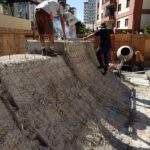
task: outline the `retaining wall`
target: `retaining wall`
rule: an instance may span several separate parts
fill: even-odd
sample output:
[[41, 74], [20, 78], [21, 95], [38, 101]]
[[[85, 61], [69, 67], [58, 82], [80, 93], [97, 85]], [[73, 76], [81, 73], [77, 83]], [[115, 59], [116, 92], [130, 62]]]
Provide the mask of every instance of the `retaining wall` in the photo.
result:
[[[0, 149], [41, 149], [66, 150], [97, 150], [102, 149], [106, 150], [117, 149], [125, 149], [130, 147], [129, 143], [128, 130], [130, 123], [131, 104], [130, 99], [130, 90], [125, 85], [121, 83], [120, 79], [115, 76], [110, 72], [105, 76], [102, 75], [100, 70], [96, 67], [97, 63], [93, 46], [88, 42], [67, 42], [62, 54], [56, 57], [49, 57], [38, 55], [19, 55], [5, 56], [0, 58], [0, 68], [1, 86], [0, 107], [4, 107], [5, 104], [5, 110], [0, 114], [8, 120], [0, 120], [0, 130], [4, 130], [6, 131], [1, 138], [3, 139], [0, 145]], [[22, 138], [14, 138], [19, 135], [14, 131], [16, 130], [21, 134]], [[13, 124], [6, 125], [9, 118]], [[7, 115], [5, 111], [8, 111], [9, 115]], [[25, 140], [27, 144], [27, 148], [24, 142]]]

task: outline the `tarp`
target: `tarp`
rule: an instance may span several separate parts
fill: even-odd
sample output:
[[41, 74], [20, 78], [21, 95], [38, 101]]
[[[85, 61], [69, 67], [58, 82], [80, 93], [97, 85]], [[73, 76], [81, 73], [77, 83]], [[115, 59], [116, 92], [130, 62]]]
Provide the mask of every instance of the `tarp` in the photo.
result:
[[[76, 17], [69, 12], [65, 12], [64, 14], [65, 24], [65, 30], [67, 38], [68, 39], [75, 39], [77, 38], [76, 33], [76, 27], [75, 25], [78, 21]], [[54, 29], [57, 34], [58, 38], [58, 39], [62, 37], [63, 35], [62, 29], [59, 17], [55, 17], [54, 20]]]

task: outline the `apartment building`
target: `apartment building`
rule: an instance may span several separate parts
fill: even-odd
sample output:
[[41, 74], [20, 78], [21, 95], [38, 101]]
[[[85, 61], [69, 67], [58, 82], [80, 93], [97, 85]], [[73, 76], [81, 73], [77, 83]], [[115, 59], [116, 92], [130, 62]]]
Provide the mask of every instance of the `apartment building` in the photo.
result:
[[116, 28], [119, 29], [130, 29], [134, 31], [139, 31], [143, 29], [145, 25], [149, 23], [150, 21], [150, 1], [148, 0], [139, 0], [141, 1], [133, 0], [117, 0], [117, 4], [116, 19]]
[[88, 2], [84, 2], [84, 23], [87, 24], [88, 22]]
[[95, 24], [95, 28], [98, 29], [99, 29], [101, 22], [103, 18], [103, 13], [102, 4], [102, 0], [96, 0], [96, 13]]
[[92, 29], [96, 28], [94, 27], [95, 23], [96, 13], [95, 7], [96, 9], [96, 0], [89, 0], [86, 2], [84, 2], [84, 22], [86, 26], [87, 27], [88, 27]]
[[[150, 21], [150, 0], [101, 0], [97, 0], [97, 8], [101, 1], [102, 1], [102, 5], [99, 9], [101, 9], [101, 13], [100, 10], [99, 11], [99, 16], [102, 15], [100, 16], [102, 17], [98, 20], [97, 18], [96, 22], [101, 21], [101, 22], [105, 22], [109, 27], [110, 28], [125, 30], [125, 29], [135, 31], [139, 31], [143, 29], [145, 25], [149, 23]], [[102, 12], [103, 10], [103, 13]], [[98, 17], [98, 14], [97, 15]]]
[[[113, 29], [113, 28], [115, 24], [115, 20], [116, 22], [115, 17], [116, 4], [116, 0], [97, 0], [102, 3], [100, 8], [101, 10], [101, 14], [102, 12], [100, 20], [101, 22], [105, 22], [107, 24], [108, 28]], [[102, 11], [103, 9], [103, 13]]]

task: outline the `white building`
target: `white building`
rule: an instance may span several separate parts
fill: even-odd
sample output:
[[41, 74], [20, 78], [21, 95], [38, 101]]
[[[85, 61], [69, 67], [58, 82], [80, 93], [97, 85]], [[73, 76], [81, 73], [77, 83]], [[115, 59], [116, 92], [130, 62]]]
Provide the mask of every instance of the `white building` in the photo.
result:
[[88, 22], [88, 2], [84, 2], [84, 23], [87, 24]]
[[101, 23], [104, 16], [103, 10], [102, 7], [102, 0], [96, 0], [96, 13], [95, 24], [95, 28], [98, 29], [99, 29], [99, 27]]
[[95, 10], [96, 6], [96, 0], [88, 0], [88, 2], [85, 2], [84, 5], [84, 21], [85, 25], [91, 28], [92, 29], [94, 29], [95, 20], [96, 14], [96, 8]]

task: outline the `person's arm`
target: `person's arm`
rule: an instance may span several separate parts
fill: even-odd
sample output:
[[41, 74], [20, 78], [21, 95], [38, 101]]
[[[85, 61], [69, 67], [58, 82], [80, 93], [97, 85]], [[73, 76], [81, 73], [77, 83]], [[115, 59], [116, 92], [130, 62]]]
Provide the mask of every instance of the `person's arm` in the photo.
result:
[[91, 33], [93, 34], [90, 34], [87, 36], [83, 38], [85, 40], [89, 38], [94, 37], [95, 33]]
[[64, 19], [63, 15], [59, 15], [61, 23], [61, 25], [63, 33], [63, 38], [66, 39], [65, 26]]
[[93, 33], [83, 38], [85, 40], [89, 38], [93, 38], [94, 40], [94, 45], [98, 47], [99, 47], [99, 46], [101, 42], [100, 38], [99, 31], [95, 33]]

